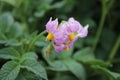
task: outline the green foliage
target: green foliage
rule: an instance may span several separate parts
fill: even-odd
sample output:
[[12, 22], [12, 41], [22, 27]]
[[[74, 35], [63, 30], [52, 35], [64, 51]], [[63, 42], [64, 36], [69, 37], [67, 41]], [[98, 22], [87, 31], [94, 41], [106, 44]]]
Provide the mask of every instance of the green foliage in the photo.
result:
[[4, 33], [9, 32], [12, 25], [14, 21], [12, 15], [10, 13], [6, 13], [0, 16], [0, 23], [1, 21], [0, 25], [1, 29], [0, 30], [1, 34]]
[[7, 37], [11, 37], [15, 38], [20, 36], [22, 33], [22, 28], [18, 22], [14, 22], [14, 20], [12, 16], [9, 12], [8, 12], [4, 13], [4, 14], [0, 16], [0, 23], [1, 21], [0, 25], [1, 29], [0, 30], [2, 36], [3, 34], [7, 36]]
[[71, 59], [72, 60], [65, 60], [64, 62], [66, 65], [69, 71], [73, 73], [79, 80], [86, 80], [86, 72], [82, 64], [80, 64], [75, 61]]
[[93, 60], [95, 60], [95, 58], [94, 54], [90, 48], [86, 48], [82, 50], [75, 53], [74, 56], [75, 59], [81, 61], [85, 62]]
[[15, 79], [17, 76], [20, 70], [20, 65], [14, 61], [10, 61], [6, 63], [5, 63], [1, 69], [0, 74], [0, 80], [15, 80]]
[[31, 60], [27, 59], [29, 60], [24, 60], [21, 67], [24, 68], [25, 68], [30, 71], [34, 73], [40, 77], [46, 80], [48, 80], [47, 77], [45, 70], [40, 64], [40, 63], [34, 60]]
[[[0, 52], [0, 58], [5, 59], [11, 59], [13, 60], [9, 61], [3, 65], [3, 66], [0, 71], [0, 79], [3, 80], [15, 80], [16, 77], [18, 76], [18, 77], [22, 76], [21, 80], [22, 79], [26, 79], [26, 77], [29, 79], [31, 79], [35, 78], [39, 76], [40, 80], [42, 77], [43, 79], [48, 80], [47, 77], [45, 69], [41, 65], [37, 60], [38, 56], [37, 57], [36, 53], [32, 52], [29, 52], [22, 54], [17, 51], [13, 48], [3, 48], [5, 49], [1, 49]], [[23, 75], [20, 75], [22, 74], [18, 72], [23, 69], [28, 69], [26, 70], [33, 72], [34, 74], [32, 75], [36, 75], [36, 76], [29, 78], [27, 77], [27, 73], [28, 74], [31, 72], [26, 73], [28, 72], [25, 73], [26, 75], [24, 78]], [[19, 73], [19, 75], [17, 74]]]
[[0, 0], [2, 1], [12, 5], [15, 6], [15, 0]]
[[104, 76], [106, 76], [111, 80], [116, 80], [120, 79], [120, 74], [113, 72], [112, 72], [105, 68], [98, 66], [92, 66], [93, 69], [95, 69], [96, 73], [100, 74]]
[[[120, 49], [119, 51], [120, 43], [119, 23], [120, 19], [119, 14], [120, 14], [119, 10], [120, 6], [120, 0], [92, 0], [88, 2], [88, 0], [0, 0], [0, 69], [0, 80], [120, 80], [120, 65], [119, 67], [120, 61]], [[45, 25], [50, 17], [57, 18], [61, 21], [62, 20], [66, 20], [70, 17], [73, 17], [79, 21], [83, 25], [89, 24], [89, 33], [87, 38], [76, 41], [73, 47], [68, 51], [63, 51], [59, 53], [54, 51], [52, 44], [52, 42], [46, 41], [46, 36]]]
[[5, 59], [16, 59], [20, 58], [20, 54], [13, 48], [4, 48], [0, 50], [0, 58]]
[[105, 62], [99, 59], [96, 59], [94, 54], [90, 48], [86, 48], [82, 50], [75, 53], [76, 54], [72, 57], [76, 58], [74, 59], [81, 62], [85, 64], [94, 65], [99, 65], [105, 67], [107, 67], [112, 66], [108, 63], [105, 63]]
[[6, 46], [10, 45], [11, 46], [18, 46], [22, 44], [23, 43], [19, 42], [20, 41], [16, 38], [18, 38], [22, 35], [23, 31], [23, 30], [20, 23], [19, 22], [15, 22], [12, 15], [10, 14], [12, 13], [7, 12], [3, 14], [0, 16], [0, 44], [5, 44]]
[[22, 69], [16, 79], [17, 80], [43, 80], [41, 79], [32, 73], [26, 70]]
[[25, 53], [22, 57], [23, 60], [27, 59], [30, 60], [37, 60], [38, 59], [38, 55], [37, 57], [36, 53], [32, 52], [29, 52]]

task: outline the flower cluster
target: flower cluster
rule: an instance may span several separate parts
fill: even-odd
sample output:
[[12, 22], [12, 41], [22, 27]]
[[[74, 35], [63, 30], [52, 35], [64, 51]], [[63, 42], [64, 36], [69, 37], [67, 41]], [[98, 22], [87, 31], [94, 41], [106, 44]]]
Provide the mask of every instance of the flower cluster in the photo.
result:
[[76, 20], [73, 18], [69, 18], [68, 21], [62, 21], [59, 25], [58, 23], [58, 19], [52, 20], [52, 18], [49, 18], [51, 19], [47, 22], [46, 26], [46, 30], [48, 33], [47, 37], [46, 38], [47, 40], [51, 40], [55, 43], [53, 45], [56, 51], [59, 52], [63, 50], [67, 50], [67, 51], [71, 48], [75, 41], [79, 38], [83, 38], [87, 36], [88, 32], [88, 25], [87, 25], [84, 27]]

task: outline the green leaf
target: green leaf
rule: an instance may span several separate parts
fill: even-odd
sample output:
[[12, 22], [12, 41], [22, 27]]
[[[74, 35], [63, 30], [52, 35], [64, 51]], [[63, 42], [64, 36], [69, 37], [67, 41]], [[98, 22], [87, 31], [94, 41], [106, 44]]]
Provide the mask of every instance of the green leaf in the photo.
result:
[[91, 61], [95, 60], [95, 57], [93, 53], [91, 48], [86, 48], [84, 49], [79, 51], [73, 54], [75, 55], [73, 57], [77, 60], [85, 62], [88, 61], [93, 60]]
[[14, 22], [14, 20], [12, 16], [9, 12], [7, 12], [3, 14], [0, 16], [0, 32], [3, 33], [9, 32], [9, 31], [11, 27]]
[[28, 59], [33, 60], [37, 60], [38, 58], [38, 57], [35, 52], [26, 52], [28, 53], [24, 53], [24, 55], [22, 57], [23, 60]]
[[104, 75], [110, 79], [111, 80], [116, 80], [120, 79], [120, 73], [118, 73], [112, 72], [105, 68], [101, 67], [97, 65], [98, 66], [93, 65], [91, 66], [96, 72], [97, 73], [98, 73], [104, 76]]
[[10, 61], [6, 63], [5, 63], [1, 69], [0, 72], [0, 80], [15, 80], [15, 79], [17, 76], [20, 70], [20, 65], [18, 64], [14, 61]]
[[46, 79], [44, 80], [48, 80], [47, 77], [46, 71], [45, 71], [44, 67], [42, 67], [40, 63], [35, 60], [27, 59], [29, 60], [24, 60], [24, 61], [21, 66], [22, 68], [26, 68], [27, 70], [32, 72], [41, 78]]
[[9, 37], [13, 38], [11, 37], [16, 38], [17, 38], [21, 36], [23, 33], [23, 29], [21, 25], [19, 24], [21, 23], [15, 22], [10, 29], [9, 33]]
[[[65, 51], [65, 50], [59, 53], [58, 58], [63, 59], [70, 58], [73, 52], [74, 49], [74, 45], [69, 51]], [[58, 54], [57, 52], [56, 54]]]
[[16, 38], [20, 37], [23, 33], [23, 29], [21, 25], [19, 24], [21, 23], [15, 22], [14, 23], [13, 15], [12, 17], [11, 13], [7, 12], [5, 13], [3, 13], [0, 17], [0, 37], [1, 35], [0, 39], [2, 42], [3, 44], [3, 40], [8, 40], [10, 38]]
[[72, 76], [65, 75], [63, 76], [57, 77], [53, 80], [78, 80], [76, 78]]
[[69, 70], [70, 71], [80, 80], [86, 80], [86, 72], [82, 64], [79, 63], [71, 59], [67, 59], [69, 60], [64, 60], [64, 64], [66, 65]]
[[21, 46], [22, 44], [23, 43], [15, 39], [10, 39], [5, 41], [5, 46]]
[[6, 39], [7, 39], [5, 35], [1, 33], [0, 34], [0, 44], [2, 44], [6, 43]]
[[0, 58], [5, 59], [16, 59], [20, 58], [20, 54], [17, 52], [19, 51], [17, 51], [13, 48], [9, 47], [11, 48], [6, 48], [0, 49]]
[[[73, 47], [71, 50], [67, 51], [62, 51], [62, 52], [58, 54], [57, 52], [53, 51], [51, 52], [52, 54], [51, 53], [49, 57], [45, 55], [47, 53], [45, 51], [46, 49], [47, 48], [43, 49], [43, 53], [42, 53], [44, 58], [50, 66], [50, 67], [47, 68], [54, 71], [68, 71], [68, 69], [64, 63], [63, 60], [67, 58], [70, 58], [72, 54], [73, 50]], [[61, 60], [56, 60], [54, 61], [55, 58], [59, 58]]]
[[[42, 50], [42, 55], [44, 58], [48, 63], [48, 64], [56, 58], [57, 58], [57, 55], [60, 55], [55, 52], [56, 51], [51, 51], [49, 57], [46, 55], [46, 52], [48, 47], [44, 47]], [[51, 53], [52, 53], [52, 54], [51, 55]]]
[[81, 61], [85, 64], [94, 65], [99, 65], [105, 67], [110, 67], [112, 65], [110, 64], [98, 59], [96, 59], [91, 49], [92, 48], [86, 48], [82, 50], [75, 53], [73, 57], [77, 60], [80, 61]]
[[50, 42], [46, 41], [46, 37], [42, 36], [44, 37], [42, 37], [37, 41], [35, 42], [35, 46], [42, 47], [44, 47], [45, 45], [45, 47], [49, 45], [49, 43]]
[[[45, 60], [46, 60], [50, 67], [48, 67], [48, 69], [56, 71], [67, 71], [68, 70], [66, 66], [65, 65], [62, 60], [56, 60], [54, 59], [61, 55], [62, 54], [59, 54], [53, 51], [51, 52], [52, 54], [51, 53], [49, 57], [47, 56], [45, 51], [46, 49], [47, 48], [43, 49], [43, 53], [42, 54]], [[65, 54], [67, 54], [66, 52]]]
[[84, 39], [78, 39], [75, 43], [75, 45], [74, 43], [75, 48], [80, 49], [82, 48], [84, 43]]
[[68, 71], [68, 69], [65, 64], [61, 61], [59, 60], [55, 60], [57, 61], [51, 62], [49, 63], [50, 67], [48, 69], [56, 71]]
[[15, 0], [0, 0], [2, 1], [14, 6], [15, 6], [16, 2]]
[[43, 10], [36, 12], [34, 14], [35, 17], [40, 17], [44, 16], [45, 12], [44, 8]]
[[53, 9], [57, 9], [61, 8], [65, 5], [65, 1], [62, 1], [54, 3], [51, 7]]
[[21, 69], [19, 74], [16, 79], [17, 80], [43, 80], [41, 79], [35, 75], [35, 74], [31, 72], [26, 70], [27, 69]]
[[109, 63], [107, 63], [101, 60], [91, 60], [86, 62], [85, 63], [85, 64], [94, 65], [98, 65], [104, 67], [110, 67], [112, 65]]

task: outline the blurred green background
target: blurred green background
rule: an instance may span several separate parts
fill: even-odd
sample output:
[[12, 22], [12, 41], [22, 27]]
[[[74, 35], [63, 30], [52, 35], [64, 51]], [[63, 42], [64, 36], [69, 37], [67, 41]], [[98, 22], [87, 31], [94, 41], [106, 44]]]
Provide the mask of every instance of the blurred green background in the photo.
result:
[[[64, 20], [68, 20], [68, 18], [73, 17], [77, 20], [83, 25], [89, 24], [89, 32], [88, 36], [84, 39], [80, 39], [75, 43], [74, 48], [74, 52], [84, 49], [85, 47], [89, 47], [93, 51], [96, 58], [102, 60], [106, 62], [110, 62], [113, 66], [108, 68], [108, 69], [114, 72], [116, 72], [120, 73], [120, 25], [119, 27], [120, 19], [120, 0], [0, 0], [0, 33], [4, 33], [5, 35], [4, 37], [3, 34], [0, 38], [0, 48], [3, 48], [4, 44], [7, 46], [16, 46], [22, 44], [18, 41], [14, 39], [19, 39], [21, 35], [26, 37], [28, 35], [34, 34], [36, 30], [39, 33], [44, 30], [45, 30], [45, 25], [51, 16], [54, 19], [58, 17], [59, 21]], [[90, 80], [106, 80], [104, 77], [91, 75], [90, 77], [88, 74], [87, 79]], [[11, 29], [9, 29], [10, 24], [15, 26]], [[31, 37], [27, 37], [26, 40], [22, 40], [26, 42]], [[57, 80], [65, 80], [65, 79], [54, 79]], [[6, 36], [9, 41], [6, 41]], [[5, 62], [2, 62], [1, 64], [1, 65]], [[70, 78], [66, 78], [66, 79], [67, 80]], [[72, 79], [70, 80], [74, 80], [76, 79]], [[35, 43], [38, 45], [40, 44]]]

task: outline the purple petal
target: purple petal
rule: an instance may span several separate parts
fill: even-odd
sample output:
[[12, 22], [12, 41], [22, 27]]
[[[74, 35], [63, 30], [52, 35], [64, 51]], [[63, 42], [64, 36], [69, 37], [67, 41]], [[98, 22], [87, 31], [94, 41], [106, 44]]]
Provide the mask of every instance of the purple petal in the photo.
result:
[[58, 23], [58, 19], [56, 19], [52, 21], [52, 16], [48, 22], [47, 21], [46, 28], [47, 32], [53, 32], [57, 30]]
[[76, 20], [73, 18], [69, 18], [68, 22], [67, 31], [72, 33], [73, 32], [77, 32], [83, 28], [81, 24]]
[[59, 30], [55, 32], [54, 35], [54, 40], [57, 45], [63, 44], [65, 41], [67, 35], [66, 35], [64, 31], [60, 30]]
[[63, 51], [65, 46], [63, 44], [59, 45], [54, 44], [54, 48], [56, 52], [60, 52]]
[[82, 38], [86, 37], [88, 33], [88, 29], [89, 25], [87, 25], [79, 32], [78, 37]]

